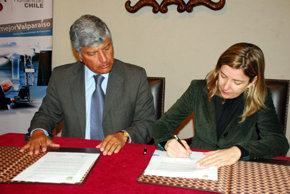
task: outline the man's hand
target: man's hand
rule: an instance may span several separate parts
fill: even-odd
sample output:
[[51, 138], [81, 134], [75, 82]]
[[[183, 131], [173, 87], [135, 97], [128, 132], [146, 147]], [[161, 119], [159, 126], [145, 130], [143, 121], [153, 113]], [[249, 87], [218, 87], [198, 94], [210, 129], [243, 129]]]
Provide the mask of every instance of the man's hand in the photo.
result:
[[46, 136], [44, 132], [41, 130], [37, 130], [33, 132], [30, 139], [27, 144], [22, 147], [20, 151], [21, 152], [22, 152], [27, 149], [29, 150], [29, 153], [27, 154], [31, 155], [35, 154], [36, 155], [40, 153], [38, 152], [46, 152], [48, 146], [49, 147], [57, 147], [61, 146], [59, 144], [55, 144], [52, 140], [50, 140], [48, 136]]
[[192, 152], [190, 149], [189, 145], [187, 144], [185, 140], [181, 140], [182, 144], [186, 147], [184, 148], [176, 139], [172, 139], [168, 141], [167, 142], [165, 146], [165, 150], [167, 151], [167, 155], [171, 157], [184, 158], [188, 157]]
[[205, 167], [216, 167], [218, 168], [222, 166], [231, 165], [235, 163], [239, 160], [241, 156], [241, 152], [239, 148], [237, 146], [233, 146], [233, 147], [225, 149], [213, 151], [208, 152], [204, 153], [205, 157], [197, 162], [200, 166]]
[[128, 138], [123, 135], [123, 132], [118, 132], [106, 136], [104, 140], [98, 145], [95, 147], [98, 148], [103, 152], [103, 155], [110, 155], [113, 153], [118, 153], [124, 146], [127, 141]]

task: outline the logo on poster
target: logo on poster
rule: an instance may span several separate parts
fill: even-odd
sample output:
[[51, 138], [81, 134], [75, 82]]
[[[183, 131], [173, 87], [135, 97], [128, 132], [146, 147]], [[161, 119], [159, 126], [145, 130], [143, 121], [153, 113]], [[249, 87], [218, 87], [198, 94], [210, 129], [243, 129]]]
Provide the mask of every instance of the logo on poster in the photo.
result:
[[[21, 4], [26, 8], [44, 8], [44, 1], [42, 0], [13, 0], [15, 1], [10, 0], [12, 1], [7, 3], [9, 3], [12, 5], [10, 6], [15, 6], [17, 4]], [[6, 5], [4, 4], [8, 2], [6, 1], [8, 0], [2, 0], [4, 1], [0, 1], [0, 12], [4, 10], [4, 9]]]
[[23, 3], [23, 6], [26, 8], [44, 8], [43, 0], [14, 0], [15, 3]]
[[43, 3], [25, 3], [24, 6], [26, 8], [43, 8]]

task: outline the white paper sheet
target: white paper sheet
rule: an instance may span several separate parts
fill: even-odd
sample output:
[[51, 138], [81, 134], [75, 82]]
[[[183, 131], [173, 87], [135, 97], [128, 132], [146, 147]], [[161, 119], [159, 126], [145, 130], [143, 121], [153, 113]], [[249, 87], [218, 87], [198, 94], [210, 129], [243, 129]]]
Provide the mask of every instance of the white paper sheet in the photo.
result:
[[189, 158], [174, 158], [167, 156], [166, 152], [165, 151], [155, 150], [155, 151], [144, 173], [146, 175], [152, 175], [172, 177], [195, 178], [210, 180], [218, 180], [218, 169], [213, 167], [209, 168], [200, 167], [196, 162], [202, 158], [204, 157], [202, 152], [192, 152], [192, 153]]
[[72, 184], [81, 182], [81, 181], [85, 174], [88, 170], [94, 163], [100, 155], [100, 153], [87, 153], [65, 152], [49, 152], [41, 158], [39, 160], [11, 180], [16, 181], [40, 182], [45, 183], [67, 183]]

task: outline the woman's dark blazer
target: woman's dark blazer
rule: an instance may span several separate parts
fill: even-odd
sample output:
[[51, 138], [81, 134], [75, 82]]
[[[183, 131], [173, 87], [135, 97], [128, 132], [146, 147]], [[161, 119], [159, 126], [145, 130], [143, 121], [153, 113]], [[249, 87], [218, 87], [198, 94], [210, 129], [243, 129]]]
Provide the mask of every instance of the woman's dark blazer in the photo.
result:
[[[238, 144], [249, 152], [251, 158], [270, 158], [275, 156], [284, 155], [287, 153], [289, 147], [288, 142], [283, 132], [282, 127], [278, 119], [273, 103], [270, 90], [266, 89], [268, 94], [265, 101], [266, 108], [261, 109], [256, 113], [246, 118], [244, 122], [240, 123], [241, 117], [237, 116], [231, 121], [218, 140], [216, 127], [215, 106], [214, 102], [207, 99], [208, 91], [206, 85], [206, 80], [194, 80], [186, 91], [176, 103], [164, 114], [160, 120], [156, 122], [153, 128], [153, 137], [156, 143], [167, 141], [172, 138], [172, 134], [187, 117], [193, 112], [194, 114], [194, 135], [190, 147], [194, 148], [214, 150], [228, 148]], [[259, 130], [260, 140], [253, 140], [252, 135], [257, 128]]]

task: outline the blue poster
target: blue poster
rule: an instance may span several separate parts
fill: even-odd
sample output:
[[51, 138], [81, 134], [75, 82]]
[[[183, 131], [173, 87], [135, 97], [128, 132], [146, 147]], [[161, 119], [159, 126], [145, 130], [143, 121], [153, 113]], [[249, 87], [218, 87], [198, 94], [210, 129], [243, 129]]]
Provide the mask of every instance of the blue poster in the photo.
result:
[[[26, 130], [33, 115], [38, 109], [44, 96], [51, 71], [52, 32], [53, 23], [52, 12], [52, 0], [0, 0], [0, 89], [0, 118], [1, 128], [8, 130], [8, 132], [19, 129]], [[2, 130], [0, 134], [4, 133]]]

